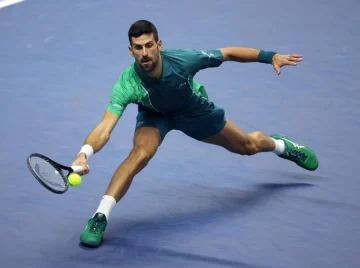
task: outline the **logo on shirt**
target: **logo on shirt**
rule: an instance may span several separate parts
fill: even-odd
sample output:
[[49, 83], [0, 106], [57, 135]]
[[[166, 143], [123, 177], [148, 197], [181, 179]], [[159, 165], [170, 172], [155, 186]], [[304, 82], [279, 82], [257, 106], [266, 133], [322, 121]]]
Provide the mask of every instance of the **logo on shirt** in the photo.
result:
[[215, 56], [213, 55], [215, 54], [211, 53], [210, 54], [202, 50], [203, 51], [201, 51], [203, 55], [208, 56], [209, 59], [211, 59], [211, 58]]
[[116, 104], [112, 104], [113, 107], [121, 109], [124, 108], [120, 105], [115, 103]]

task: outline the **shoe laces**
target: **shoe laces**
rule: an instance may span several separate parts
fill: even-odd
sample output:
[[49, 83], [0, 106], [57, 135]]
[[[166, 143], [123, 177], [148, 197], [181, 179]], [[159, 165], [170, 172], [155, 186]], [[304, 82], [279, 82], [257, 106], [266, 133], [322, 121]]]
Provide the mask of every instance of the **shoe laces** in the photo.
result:
[[95, 219], [92, 220], [89, 226], [89, 232], [94, 233], [100, 232], [99, 231], [104, 225], [104, 223], [95, 218]]
[[307, 160], [306, 159], [309, 157], [304, 153], [303, 153], [300, 151], [292, 149], [289, 149], [287, 153], [288, 153], [288, 154], [291, 158], [299, 160], [303, 162]]

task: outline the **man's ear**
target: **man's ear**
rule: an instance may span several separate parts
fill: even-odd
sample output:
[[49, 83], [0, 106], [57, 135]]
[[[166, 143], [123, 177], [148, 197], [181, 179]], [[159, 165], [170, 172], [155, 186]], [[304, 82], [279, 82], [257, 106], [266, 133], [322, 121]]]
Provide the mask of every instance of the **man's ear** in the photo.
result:
[[157, 44], [160, 51], [161, 49], [162, 51], [162, 40], [158, 40]]
[[128, 47], [130, 55], [133, 57], [134, 57], [132, 47], [129, 45]]

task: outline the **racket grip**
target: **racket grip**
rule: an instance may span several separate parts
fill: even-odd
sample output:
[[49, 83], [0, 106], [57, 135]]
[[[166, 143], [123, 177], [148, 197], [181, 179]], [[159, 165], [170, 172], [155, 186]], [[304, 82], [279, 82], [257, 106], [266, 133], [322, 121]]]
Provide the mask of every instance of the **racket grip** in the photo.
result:
[[71, 166], [72, 169], [74, 173], [79, 173], [83, 170], [82, 166], [78, 165], [74, 165], [76, 166]]

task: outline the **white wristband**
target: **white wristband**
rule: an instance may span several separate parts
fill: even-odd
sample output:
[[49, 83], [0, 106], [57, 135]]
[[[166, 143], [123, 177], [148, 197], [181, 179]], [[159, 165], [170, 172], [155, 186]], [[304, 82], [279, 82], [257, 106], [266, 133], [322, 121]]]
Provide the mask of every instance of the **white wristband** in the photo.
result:
[[83, 145], [79, 153], [78, 152], [78, 156], [80, 153], [85, 153], [85, 154], [88, 160], [94, 153], [94, 151], [91, 145], [87, 144], [86, 144], [84, 145]]

